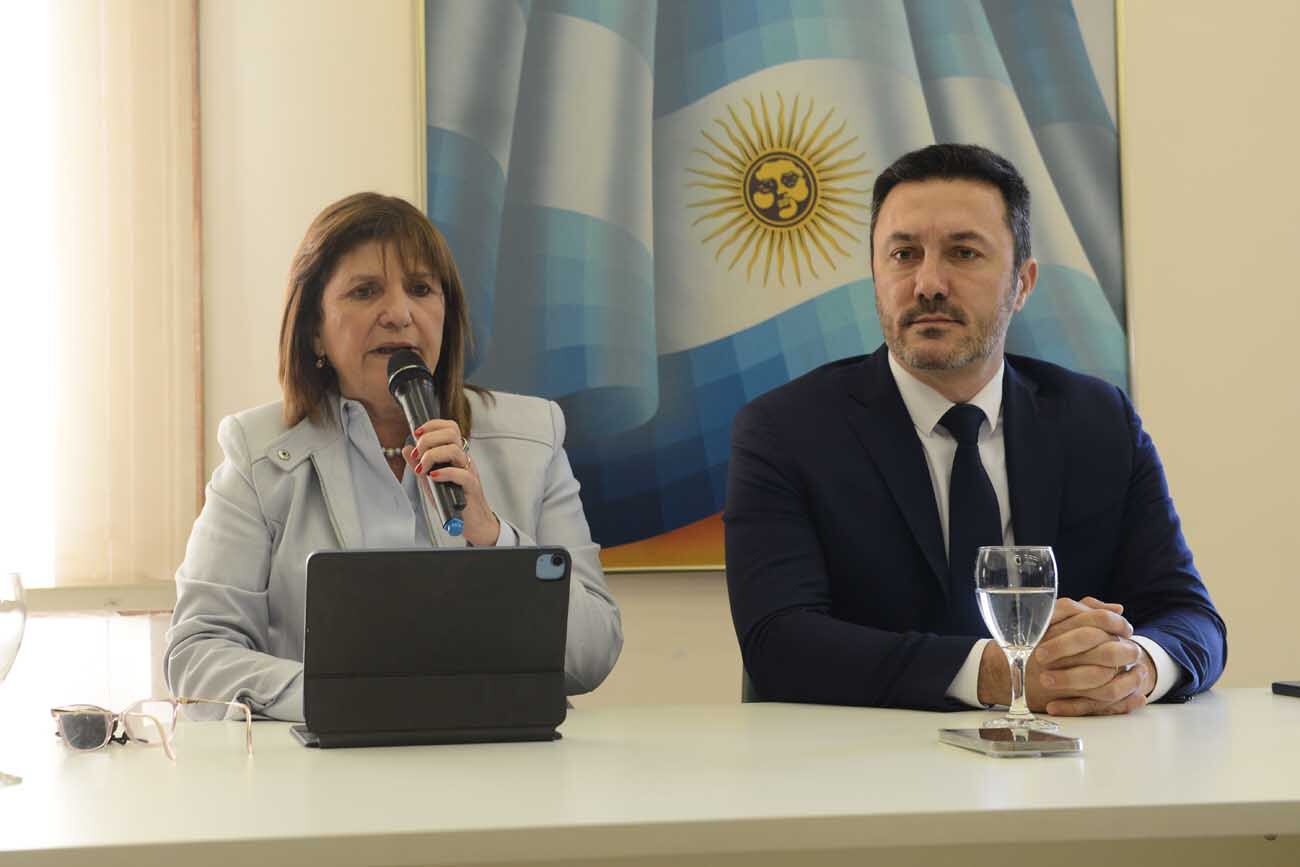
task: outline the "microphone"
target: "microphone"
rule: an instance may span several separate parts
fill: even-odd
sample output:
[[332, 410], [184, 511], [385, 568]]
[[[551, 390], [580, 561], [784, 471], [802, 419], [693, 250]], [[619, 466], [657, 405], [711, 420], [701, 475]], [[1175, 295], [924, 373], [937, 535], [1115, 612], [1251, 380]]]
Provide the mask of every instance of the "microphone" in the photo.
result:
[[[396, 351], [390, 357], [387, 368], [389, 390], [402, 408], [412, 432], [429, 420], [442, 417], [433, 376], [419, 355], [408, 347]], [[431, 499], [443, 528], [449, 535], [458, 536], [463, 532], [462, 513], [466, 505], [464, 491], [459, 485], [449, 482], [435, 482], [430, 486], [427, 478], [420, 474], [417, 479], [426, 495], [432, 487]]]

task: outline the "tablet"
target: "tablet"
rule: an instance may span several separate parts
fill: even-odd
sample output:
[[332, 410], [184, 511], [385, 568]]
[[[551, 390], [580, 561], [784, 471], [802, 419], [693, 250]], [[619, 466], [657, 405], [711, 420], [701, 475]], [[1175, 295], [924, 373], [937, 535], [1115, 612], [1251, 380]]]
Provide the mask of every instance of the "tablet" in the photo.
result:
[[564, 664], [571, 560], [566, 549], [551, 547], [506, 547], [494, 548], [418, 549], [316, 552], [308, 557], [307, 572], [303, 695], [305, 723], [294, 735], [303, 743], [323, 747], [556, 739], [566, 710]]

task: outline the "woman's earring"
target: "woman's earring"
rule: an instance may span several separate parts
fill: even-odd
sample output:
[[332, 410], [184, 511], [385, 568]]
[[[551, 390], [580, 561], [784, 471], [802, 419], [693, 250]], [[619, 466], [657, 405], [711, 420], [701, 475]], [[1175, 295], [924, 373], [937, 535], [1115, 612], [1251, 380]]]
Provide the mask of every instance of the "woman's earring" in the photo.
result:
[[326, 365], [326, 357], [322, 355], [317, 355], [315, 362], [315, 367], [318, 369], [323, 369]]

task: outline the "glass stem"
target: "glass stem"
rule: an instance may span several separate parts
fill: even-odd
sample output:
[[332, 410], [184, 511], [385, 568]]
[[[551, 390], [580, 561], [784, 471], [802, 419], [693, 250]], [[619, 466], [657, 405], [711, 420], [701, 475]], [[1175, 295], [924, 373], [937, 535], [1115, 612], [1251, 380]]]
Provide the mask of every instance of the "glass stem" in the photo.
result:
[[1026, 668], [1029, 653], [1015, 652], [1008, 650], [1007, 654], [1011, 671], [1011, 701], [1008, 714], [1011, 719], [1030, 720], [1034, 718], [1028, 707], [1025, 692]]

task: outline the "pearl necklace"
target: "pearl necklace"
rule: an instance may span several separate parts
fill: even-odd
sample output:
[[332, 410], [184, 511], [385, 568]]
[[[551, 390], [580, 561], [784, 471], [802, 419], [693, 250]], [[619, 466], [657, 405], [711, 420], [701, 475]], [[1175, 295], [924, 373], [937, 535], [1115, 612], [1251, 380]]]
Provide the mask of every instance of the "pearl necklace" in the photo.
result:
[[386, 460], [392, 460], [402, 458], [402, 447], [386, 447], [380, 446]]

